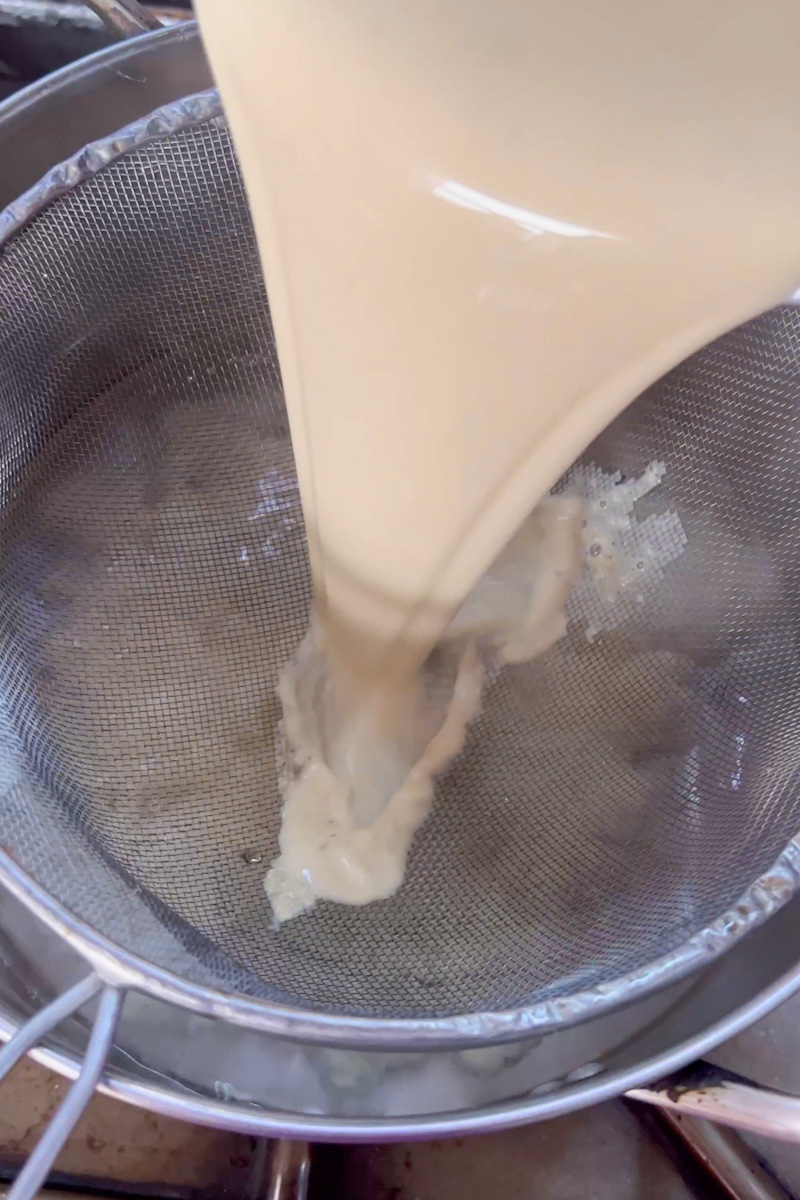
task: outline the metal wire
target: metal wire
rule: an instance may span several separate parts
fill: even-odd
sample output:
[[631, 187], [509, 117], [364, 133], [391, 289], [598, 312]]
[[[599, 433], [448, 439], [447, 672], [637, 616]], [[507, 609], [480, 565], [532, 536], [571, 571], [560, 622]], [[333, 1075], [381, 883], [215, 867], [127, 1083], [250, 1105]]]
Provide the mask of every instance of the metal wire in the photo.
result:
[[800, 312], [780, 308], [720, 340], [651, 388], [590, 450], [587, 461], [635, 475], [656, 459], [667, 466], [662, 486], [638, 504], [639, 517], [674, 509], [689, 541], [643, 604], [632, 597], [617, 623], [590, 642], [580, 624], [542, 661], [506, 670], [492, 687], [467, 749], [441, 784], [433, 815], [414, 843], [406, 885], [393, 899], [359, 910], [326, 904], [275, 932], [263, 891], [263, 874], [276, 852], [280, 813], [275, 764], [276, 676], [305, 629], [309, 591], [304, 535], [273, 336], [243, 190], [225, 126], [214, 120], [135, 149], [50, 204], [11, 239], [0, 260], [0, 774], [0, 839], [31, 874], [73, 912], [143, 958], [204, 984], [326, 1012], [418, 1017], [552, 1003], [642, 972], [730, 910], [800, 828], [800, 653]]
[[44, 1183], [60, 1151], [92, 1096], [102, 1075], [114, 1035], [124, 996], [118, 989], [108, 987], [103, 990], [79, 1077], [72, 1086], [7, 1193], [8, 1200], [33, 1200]]
[[0, 1082], [23, 1057], [41, 1041], [43, 1037], [68, 1016], [72, 1014], [101, 990], [102, 982], [97, 975], [90, 974], [58, 997], [24, 1024], [0, 1052]]

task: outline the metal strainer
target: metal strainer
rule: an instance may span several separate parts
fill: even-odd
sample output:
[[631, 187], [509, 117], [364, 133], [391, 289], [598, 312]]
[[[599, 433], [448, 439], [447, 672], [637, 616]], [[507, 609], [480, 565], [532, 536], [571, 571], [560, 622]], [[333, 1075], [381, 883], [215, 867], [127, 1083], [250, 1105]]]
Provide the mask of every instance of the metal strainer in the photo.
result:
[[800, 454], [800, 311], [778, 308], [715, 342], [650, 388], [589, 450], [585, 462], [634, 477], [656, 459], [667, 467], [662, 484], [637, 506], [637, 516], [676, 512], [688, 543], [645, 595], [630, 590], [609, 627], [591, 640], [580, 620], [543, 660], [505, 670], [491, 688], [464, 753], [440, 784], [433, 814], [415, 840], [405, 885], [394, 898], [361, 909], [326, 904], [275, 931], [262, 879], [277, 850], [280, 810], [275, 761], [276, 676], [307, 626], [309, 583], [303, 529], [267, 299], [235, 155], [213, 93], [171, 107], [63, 167], [0, 218], [0, 412], [3, 438], [0, 507], [1, 843], [22, 869], [67, 912], [144, 972], [170, 972], [173, 985], [226, 994], [227, 1013], [280, 1031], [393, 1045], [491, 1039], [575, 1020], [676, 976], [705, 961], [788, 898], [796, 884], [794, 836], [800, 828]]

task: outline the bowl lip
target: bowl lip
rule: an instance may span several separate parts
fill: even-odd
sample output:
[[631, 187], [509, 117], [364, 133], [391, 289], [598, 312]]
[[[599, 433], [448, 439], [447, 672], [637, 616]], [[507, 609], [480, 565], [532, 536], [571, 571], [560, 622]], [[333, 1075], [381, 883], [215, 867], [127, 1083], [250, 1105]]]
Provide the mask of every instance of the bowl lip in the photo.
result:
[[[593, 988], [499, 1011], [460, 1013], [439, 1017], [381, 1017], [330, 1013], [195, 984], [117, 945], [65, 908], [15, 862], [13, 846], [0, 851], [0, 879], [35, 913], [73, 945], [108, 982], [134, 988], [198, 1013], [218, 1017], [281, 1037], [331, 1045], [393, 1049], [458, 1047], [511, 1041], [576, 1024], [642, 997], [707, 965], [784, 905], [800, 886], [800, 833], [783, 850], [770, 869], [758, 877], [731, 908], [689, 938], [650, 963]], [[217, 89], [208, 89], [162, 106], [110, 136], [92, 142], [56, 166], [0, 213], [0, 254], [13, 236], [53, 201], [89, 179], [117, 159], [148, 144], [209, 122], [225, 124], [221, 102]], [[167, 36], [196, 34], [194, 26], [182, 25], [134, 40], [140, 43]]]
[[136, 990], [199, 1015], [221, 1019], [283, 1039], [350, 1049], [373, 1050], [445, 1050], [515, 1041], [554, 1032], [624, 1007], [707, 967], [780, 908], [793, 896], [800, 883], [800, 841], [797, 837], [782, 853], [771, 871], [761, 877], [732, 909], [673, 951], [645, 967], [582, 993], [499, 1011], [462, 1013], [439, 1017], [395, 1018], [331, 1013], [225, 991], [209, 985], [195, 983], [119, 945], [65, 908], [15, 861], [8, 845], [0, 847], [0, 883], [78, 953], [109, 986]]
[[[214, 1099], [147, 1079], [132, 1078], [109, 1063], [97, 1087], [101, 1092], [150, 1111], [220, 1129], [266, 1136], [342, 1142], [388, 1141], [487, 1133], [560, 1116], [648, 1085], [681, 1069], [688, 1063], [707, 1054], [764, 1017], [793, 996], [800, 987], [800, 961], [796, 962], [739, 1006], [701, 1030], [630, 1065], [576, 1080], [544, 1093], [521, 1095], [463, 1110], [399, 1115], [348, 1117], [265, 1108], [248, 1101]], [[30, 1056], [44, 1066], [74, 1080], [81, 1073], [82, 1060], [64, 1049], [45, 1044], [34, 1047]], [[4, 1006], [0, 1008], [0, 1042], [11, 1038], [21, 1028], [19, 1019]]]
[[184, 21], [176, 21], [159, 29], [130, 36], [82, 56], [49, 73], [44, 75], [16, 91], [0, 103], [0, 123], [17, 118], [27, 110], [48, 100], [56, 94], [95, 72], [106, 70], [112, 65], [137, 56], [141, 51], [176, 43], [199, 39], [199, 29], [197, 20], [191, 17]]

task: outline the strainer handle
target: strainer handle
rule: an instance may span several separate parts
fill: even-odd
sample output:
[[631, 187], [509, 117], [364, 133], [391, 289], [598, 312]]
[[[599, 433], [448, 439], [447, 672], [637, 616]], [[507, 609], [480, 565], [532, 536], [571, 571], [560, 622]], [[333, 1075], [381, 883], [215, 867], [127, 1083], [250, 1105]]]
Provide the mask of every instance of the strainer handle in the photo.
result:
[[84, 0], [85, 4], [99, 16], [108, 29], [120, 39], [163, 28], [162, 24], [158, 17], [147, 9], [136, 0]]
[[41, 1041], [44, 1036], [96, 995], [100, 997], [84, 1061], [79, 1075], [8, 1192], [5, 1200], [32, 1200], [38, 1194], [60, 1151], [92, 1096], [102, 1074], [113, 1039], [124, 996], [121, 989], [103, 983], [97, 975], [90, 974], [23, 1025], [0, 1052], [0, 1082], [25, 1054]]
[[703, 1118], [732, 1127], [740, 1131], [787, 1142], [800, 1143], [800, 1097], [762, 1087], [750, 1080], [701, 1061], [652, 1085], [633, 1089], [626, 1093], [627, 1098], [644, 1102], [688, 1116]]

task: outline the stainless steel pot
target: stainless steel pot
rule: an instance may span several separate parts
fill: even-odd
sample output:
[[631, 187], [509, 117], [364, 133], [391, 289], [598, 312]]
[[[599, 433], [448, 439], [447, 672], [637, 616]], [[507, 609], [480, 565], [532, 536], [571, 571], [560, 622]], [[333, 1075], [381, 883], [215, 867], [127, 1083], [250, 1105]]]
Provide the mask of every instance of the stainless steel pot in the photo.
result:
[[[8, 889], [0, 897], [0, 1032], [10, 1038], [25, 1021], [36, 1022], [30, 1034], [18, 1034], [40, 1062], [73, 1078], [79, 1075], [90, 1036], [109, 1045], [109, 1065], [91, 1081], [107, 1093], [164, 1114], [248, 1133], [315, 1140], [360, 1141], [452, 1136], [490, 1131], [556, 1116], [623, 1094], [772, 1137], [800, 1142], [800, 1099], [756, 1088], [704, 1062], [680, 1070], [770, 1012], [800, 988], [800, 897], [796, 899], [712, 965], [666, 990], [577, 1026], [493, 1048], [402, 1053], [343, 1049], [278, 1037], [240, 1026], [218, 1007], [175, 1003], [176, 994], [119, 961], [98, 936], [69, 920], [9, 862], [0, 860], [0, 879]], [[128, 992], [120, 1014], [110, 1000], [96, 1004], [103, 987], [106, 992]]]
[[[311, 1043], [242, 1027], [243, 1011], [161, 972], [149, 972], [60, 909], [4, 854], [0, 854], [0, 880], [8, 890], [0, 907], [4, 969], [0, 990], [0, 1034], [18, 1039], [0, 1057], [0, 1071], [28, 1049], [54, 1069], [80, 1079], [28, 1167], [18, 1195], [30, 1195], [39, 1184], [94, 1086], [156, 1111], [216, 1126], [280, 1136], [357, 1140], [439, 1136], [484, 1131], [550, 1117], [621, 1093], [787, 1140], [800, 1140], [800, 1100], [762, 1091], [702, 1067], [653, 1085], [760, 1017], [800, 987], [800, 899], [796, 899], [718, 961], [661, 992], [573, 1027], [491, 1048], [401, 1054], [330, 1048], [318, 1037]], [[211, 80], [193, 23], [143, 35], [74, 64], [12, 98], [0, 110], [0, 208], [23, 193], [56, 162], [164, 104], [209, 87]]]

